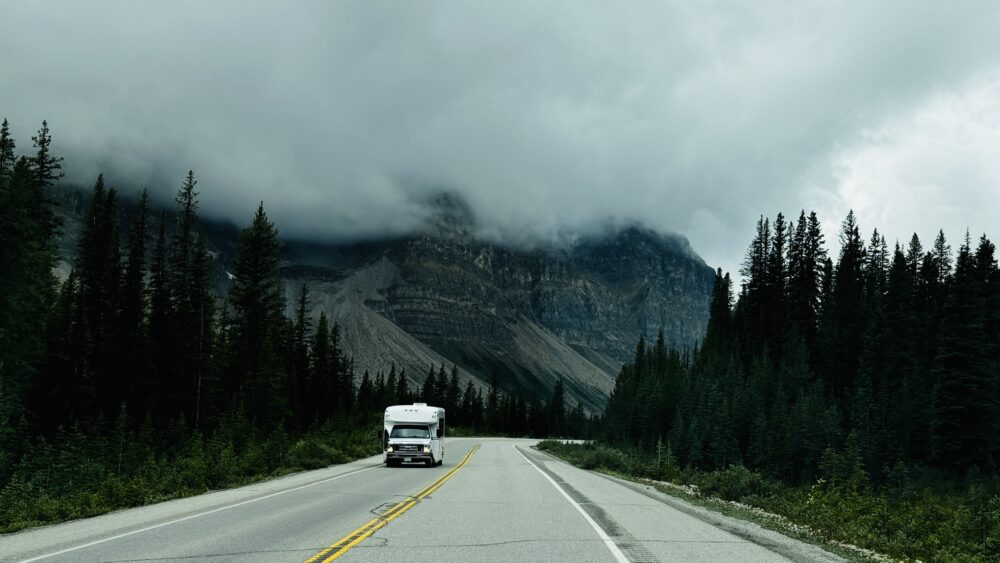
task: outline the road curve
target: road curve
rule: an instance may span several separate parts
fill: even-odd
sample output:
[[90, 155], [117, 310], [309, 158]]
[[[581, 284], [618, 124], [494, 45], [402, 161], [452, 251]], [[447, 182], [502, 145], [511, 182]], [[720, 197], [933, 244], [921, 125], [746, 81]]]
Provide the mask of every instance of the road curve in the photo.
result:
[[575, 468], [531, 448], [534, 440], [449, 438], [444, 466], [387, 468], [375, 457], [320, 470], [301, 473], [237, 489], [222, 491], [0, 537], [0, 561], [91, 562], [164, 561], [434, 561], [438, 562], [495, 561], [685, 561], [839, 561], [829, 553], [738, 521], [704, 514], [648, 489]]

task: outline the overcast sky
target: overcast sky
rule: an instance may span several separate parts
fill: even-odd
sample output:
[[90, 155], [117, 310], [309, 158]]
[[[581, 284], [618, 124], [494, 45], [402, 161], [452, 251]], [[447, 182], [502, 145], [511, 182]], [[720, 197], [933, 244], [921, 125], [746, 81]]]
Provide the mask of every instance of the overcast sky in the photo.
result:
[[286, 236], [345, 238], [405, 229], [420, 219], [419, 201], [436, 190], [451, 189], [465, 195], [488, 235], [513, 240], [569, 236], [614, 221], [636, 219], [656, 229], [684, 234], [710, 265], [736, 270], [758, 216], [815, 209], [825, 222], [829, 240], [849, 208], [855, 209], [865, 233], [877, 225], [892, 243], [916, 231], [926, 240], [941, 226], [956, 245], [965, 229], [1000, 237], [1000, 2], [837, 1], [471, 2], [360, 1], [274, 2], [89, 2], [5, 2], [0, 9], [0, 114], [11, 121], [21, 148], [30, 147], [30, 132], [47, 118], [70, 180], [90, 184], [100, 169], [118, 187], [148, 185], [157, 197], [168, 201], [188, 168], [196, 170], [205, 213], [245, 224], [260, 199]]

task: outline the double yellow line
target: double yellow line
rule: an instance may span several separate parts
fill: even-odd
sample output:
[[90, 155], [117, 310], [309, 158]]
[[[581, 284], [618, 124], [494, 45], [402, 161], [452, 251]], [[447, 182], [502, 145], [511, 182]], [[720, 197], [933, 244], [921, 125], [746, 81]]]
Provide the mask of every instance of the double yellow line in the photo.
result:
[[408, 510], [418, 502], [434, 492], [463, 467], [467, 464], [471, 457], [480, 446], [477, 444], [466, 454], [458, 464], [444, 475], [414, 495], [393, 505], [384, 513], [360, 527], [308, 559], [304, 563], [328, 562], [336, 559], [366, 539], [379, 529]]

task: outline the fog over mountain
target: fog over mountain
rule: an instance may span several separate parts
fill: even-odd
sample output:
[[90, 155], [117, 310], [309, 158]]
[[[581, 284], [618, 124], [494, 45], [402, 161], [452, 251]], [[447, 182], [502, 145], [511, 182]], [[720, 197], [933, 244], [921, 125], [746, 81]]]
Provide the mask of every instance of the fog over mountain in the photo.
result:
[[[975, 233], [989, 230], [1000, 204], [1000, 33], [1000, 5], [993, 2], [820, 2], [777, 3], [601, 2], [440, 3], [436, 2], [304, 2], [300, 3], [67, 1], [5, 4], [0, 42], [0, 113], [10, 119], [22, 149], [42, 118], [49, 120], [70, 181], [87, 185], [100, 170], [117, 186], [149, 185], [156, 198], [168, 202], [189, 167], [199, 175], [204, 214], [243, 224], [261, 199], [286, 237], [340, 241], [405, 232], [426, 221], [422, 200], [444, 189], [459, 192], [472, 209], [482, 236], [514, 243], [575, 237], [628, 220], [685, 235], [709, 264], [735, 270], [756, 216], [815, 208], [826, 222], [828, 239], [849, 207], [857, 210], [863, 229], [878, 224], [890, 239], [943, 226], [954, 240], [967, 226]], [[922, 212], [938, 208], [932, 225]]]

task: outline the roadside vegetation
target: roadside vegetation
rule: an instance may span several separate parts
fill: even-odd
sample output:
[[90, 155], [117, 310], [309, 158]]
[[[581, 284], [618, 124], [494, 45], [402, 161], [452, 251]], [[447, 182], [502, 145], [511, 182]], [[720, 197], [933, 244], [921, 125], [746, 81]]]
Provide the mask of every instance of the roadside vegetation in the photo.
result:
[[[254, 428], [245, 416], [227, 417], [210, 436], [188, 431], [181, 425], [156, 433], [148, 422], [133, 430], [126, 419], [121, 419], [115, 431], [92, 428], [85, 431], [76, 424], [66, 432], [61, 431], [50, 441], [38, 438], [13, 468], [0, 494], [0, 533], [7, 533], [30, 527], [100, 514], [117, 509], [133, 507], [250, 483], [299, 470], [318, 468], [376, 454], [381, 448], [367, 425], [327, 423], [294, 439], [281, 428], [265, 433]], [[365, 428], [353, 431], [342, 430], [349, 427]]]

